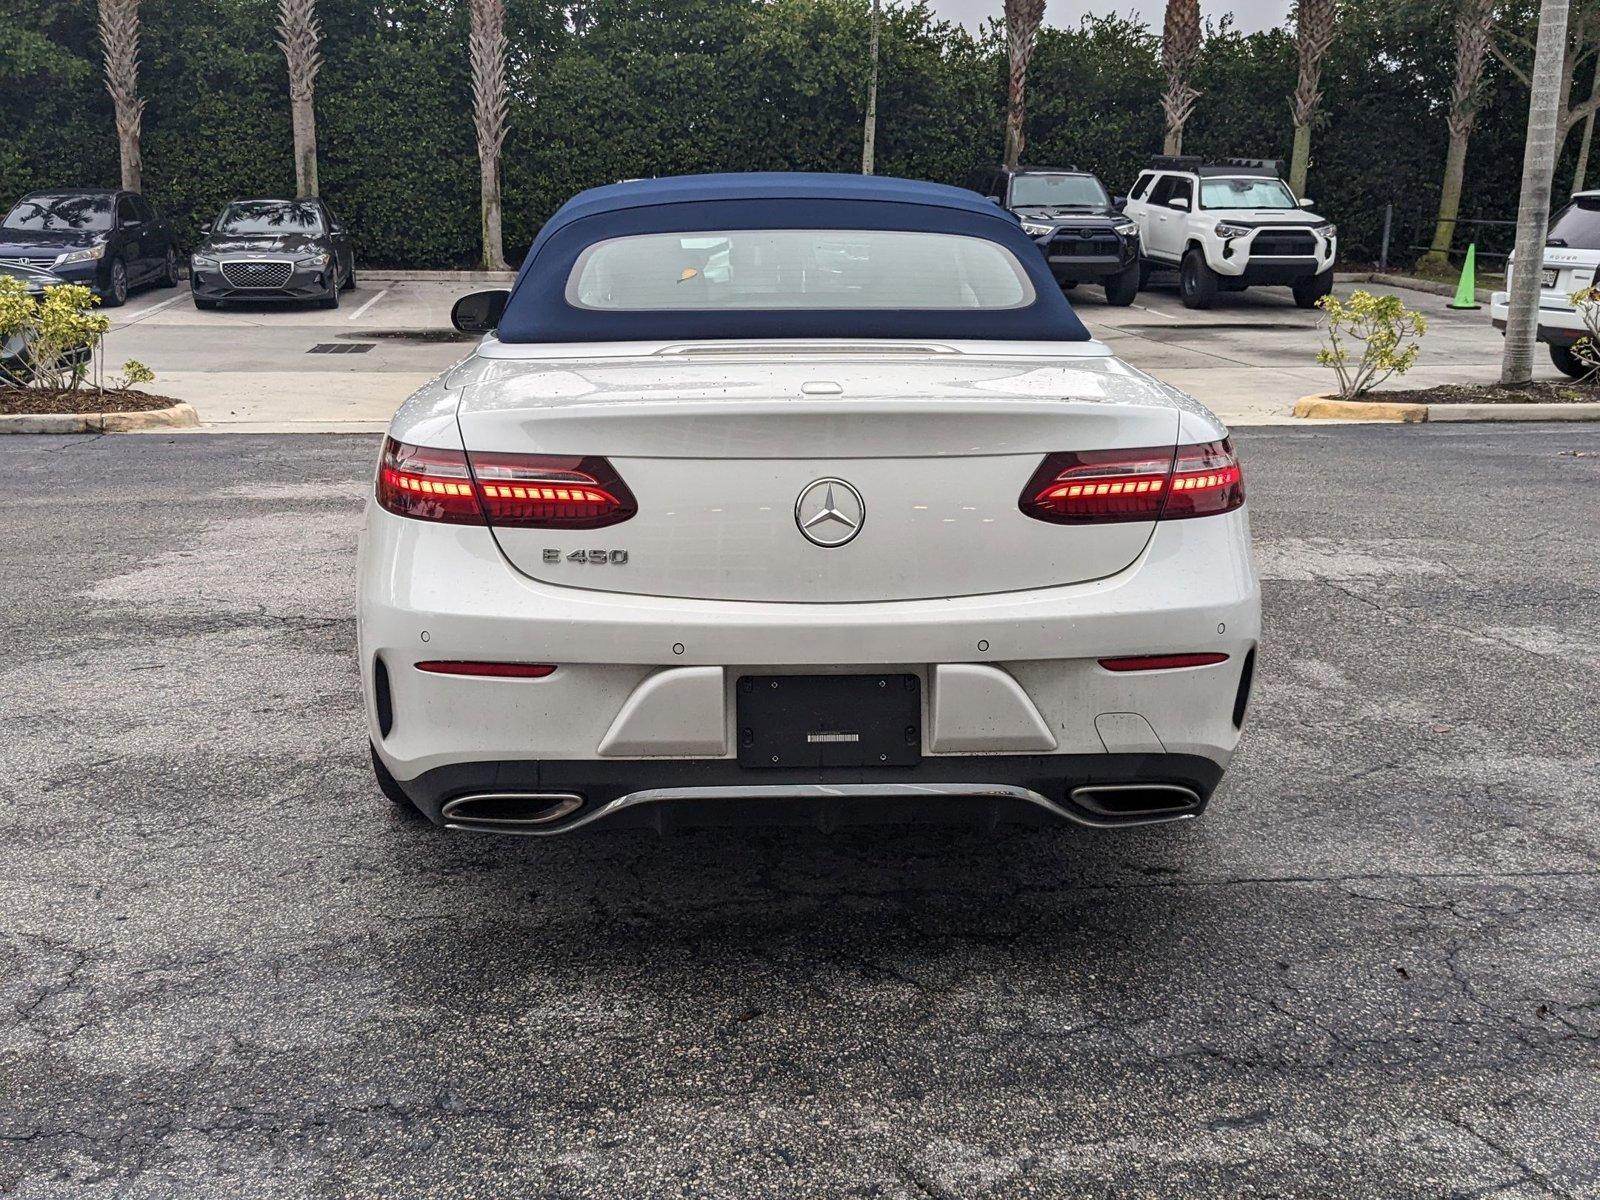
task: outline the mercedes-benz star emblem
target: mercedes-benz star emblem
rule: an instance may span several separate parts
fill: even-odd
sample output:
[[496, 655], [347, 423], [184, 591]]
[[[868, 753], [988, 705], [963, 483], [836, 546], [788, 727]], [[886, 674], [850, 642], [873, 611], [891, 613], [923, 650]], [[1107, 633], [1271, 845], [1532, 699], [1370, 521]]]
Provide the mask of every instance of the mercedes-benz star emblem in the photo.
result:
[[844, 545], [856, 537], [864, 523], [865, 505], [860, 493], [850, 484], [838, 478], [824, 478], [812, 482], [803, 489], [796, 502], [795, 518], [800, 531], [808, 540], [821, 547], [832, 548]]

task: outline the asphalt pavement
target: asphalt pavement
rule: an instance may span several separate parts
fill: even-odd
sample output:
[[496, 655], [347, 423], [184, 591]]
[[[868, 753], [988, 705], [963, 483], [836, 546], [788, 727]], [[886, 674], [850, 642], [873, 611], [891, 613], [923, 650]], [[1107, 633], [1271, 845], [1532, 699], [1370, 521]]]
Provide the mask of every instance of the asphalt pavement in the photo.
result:
[[614, 833], [547, 843], [451, 834], [403, 818], [372, 786], [359, 713], [352, 606], [355, 537], [377, 445], [371, 436], [0, 438], [0, 1195], [37, 1200], [408, 1197], [845, 1198], [980, 1200], [1019, 1197], [1583, 1197], [1600, 1195], [1600, 715], [1600, 429], [1591, 426], [1258, 428], [1239, 431], [1266, 601], [1257, 697], [1240, 754], [1206, 818], [1145, 831], [888, 829]]

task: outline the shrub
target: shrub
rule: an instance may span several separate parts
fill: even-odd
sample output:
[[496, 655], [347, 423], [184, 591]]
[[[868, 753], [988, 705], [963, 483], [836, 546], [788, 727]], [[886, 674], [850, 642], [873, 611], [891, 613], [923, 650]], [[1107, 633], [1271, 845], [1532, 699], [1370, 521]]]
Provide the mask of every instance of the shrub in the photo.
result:
[[[0, 384], [47, 389], [77, 389], [93, 370], [98, 385], [100, 348], [110, 320], [92, 310], [99, 301], [88, 287], [74, 284], [46, 287], [42, 299], [31, 296], [19, 278], [0, 275]], [[118, 389], [154, 379], [154, 374], [144, 365], [132, 360], [124, 364], [123, 375], [111, 382]]]
[[1600, 287], [1590, 286], [1573, 293], [1570, 299], [1583, 321], [1586, 331], [1571, 347], [1572, 354], [1581, 363], [1589, 368], [1591, 377], [1596, 370], [1600, 370]]
[[[1426, 333], [1426, 319], [1420, 312], [1406, 309], [1396, 295], [1374, 295], [1359, 289], [1345, 302], [1330, 293], [1316, 302], [1326, 317], [1326, 346], [1318, 351], [1317, 363], [1334, 369], [1339, 383], [1339, 399], [1354, 399], [1371, 390], [1392, 375], [1407, 373], [1420, 353], [1420, 338]], [[1360, 343], [1359, 356], [1351, 343]]]

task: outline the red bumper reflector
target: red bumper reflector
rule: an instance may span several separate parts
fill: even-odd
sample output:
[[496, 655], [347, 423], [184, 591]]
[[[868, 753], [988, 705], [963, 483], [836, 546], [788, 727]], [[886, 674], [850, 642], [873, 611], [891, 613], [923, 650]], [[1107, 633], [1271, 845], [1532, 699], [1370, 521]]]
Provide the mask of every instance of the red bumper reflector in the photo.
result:
[[479, 677], [504, 678], [543, 678], [549, 676], [557, 669], [555, 665], [505, 662], [450, 660], [432, 660], [415, 663], [416, 669], [429, 673]]
[[1221, 653], [1189, 653], [1181, 654], [1131, 656], [1099, 659], [1100, 666], [1109, 671], [1122, 672], [1175, 669], [1213, 665], [1226, 661], [1229, 655]]

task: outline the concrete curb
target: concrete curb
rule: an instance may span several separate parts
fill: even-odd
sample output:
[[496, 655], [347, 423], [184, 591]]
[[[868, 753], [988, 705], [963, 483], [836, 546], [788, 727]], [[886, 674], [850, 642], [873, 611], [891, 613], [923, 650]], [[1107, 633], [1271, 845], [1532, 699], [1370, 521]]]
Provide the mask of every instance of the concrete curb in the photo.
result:
[[200, 423], [195, 410], [187, 403], [179, 402], [169, 407], [145, 411], [77, 414], [60, 413], [0, 415], [0, 434], [60, 434], [137, 432], [198, 427]]
[[1411, 423], [1434, 422], [1501, 422], [1600, 421], [1600, 403], [1452, 404], [1429, 404], [1371, 401], [1343, 401], [1322, 394], [1300, 398], [1292, 409], [1296, 418]]
[[[1335, 274], [1335, 283], [1374, 283], [1384, 286], [1453, 298], [1456, 293], [1456, 287], [1447, 283], [1389, 274], [1358, 272], [1340, 272]], [[1475, 299], [1481, 304], [1486, 305], [1490, 303], [1493, 289], [1476, 288]]]
[[516, 278], [516, 271], [395, 269], [363, 268], [358, 266], [357, 275], [361, 282], [442, 282], [479, 283], [488, 286], [499, 284], [510, 285]]

